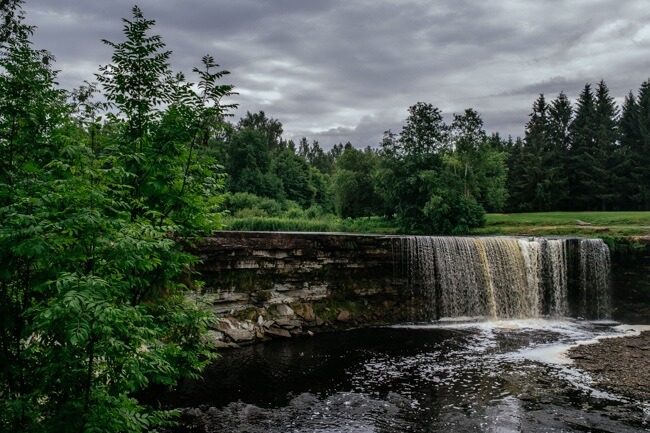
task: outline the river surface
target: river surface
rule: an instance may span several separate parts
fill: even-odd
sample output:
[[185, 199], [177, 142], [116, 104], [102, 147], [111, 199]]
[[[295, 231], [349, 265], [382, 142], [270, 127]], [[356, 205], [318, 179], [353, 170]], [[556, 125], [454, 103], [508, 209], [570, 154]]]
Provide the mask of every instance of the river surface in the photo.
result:
[[401, 432], [650, 432], [650, 401], [637, 401], [595, 390], [587, 374], [574, 368], [560, 352], [570, 345], [598, 337], [622, 335], [627, 331], [607, 322], [550, 321], [533, 320], [486, 323], [438, 323], [430, 325], [406, 325], [331, 333], [280, 341], [276, 340], [226, 352], [205, 372], [203, 380], [185, 382], [176, 392], [161, 396], [161, 402], [168, 406], [183, 408], [179, 432], [319, 432], [383, 433]]

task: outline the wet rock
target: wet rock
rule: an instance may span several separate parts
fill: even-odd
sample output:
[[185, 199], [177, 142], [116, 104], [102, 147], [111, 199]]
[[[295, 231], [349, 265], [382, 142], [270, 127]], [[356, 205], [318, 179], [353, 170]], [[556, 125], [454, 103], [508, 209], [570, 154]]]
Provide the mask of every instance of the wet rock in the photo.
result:
[[300, 328], [302, 324], [299, 320], [285, 317], [282, 317], [275, 320], [275, 324], [280, 327], [287, 329], [289, 329]]
[[209, 343], [216, 344], [217, 342], [221, 342], [225, 339], [225, 335], [222, 331], [209, 330], [204, 336], [204, 341]]
[[229, 338], [236, 342], [249, 341], [254, 339], [254, 335], [251, 331], [244, 329], [228, 329], [223, 332], [229, 337]]
[[235, 329], [236, 327], [235, 325], [236, 319], [228, 318], [221, 318], [215, 323], [214, 328], [216, 329], [223, 332], [226, 330], [231, 329]]
[[233, 343], [227, 343], [223, 341], [215, 341], [211, 342], [215, 348], [220, 349], [231, 348]]
[[255, 328], [255, 327], [252, 322], [248, 321], [244, 322], [240, 322], [240, 328], [250, 332], [254, 332]]
[[337, 321], [342, 322], [347, 322], [349, 321], [351, 317], [351, 313], [350, 312], [346, 310], [341, 310], [336, 319]]
[[325, 321], [321, 318], [317, 316], [315, 319], [315, 325], [318, 326], [323, 326], [325, 323]]
[[277, 315], [282, 316], [288, 316], [290, 317], [295, 315], [295, 313], [293, 309], [287, 305], [283, 304], [282, 304], [275, 306], [275, 311]]
[[267, 329], [266, 329], [265, 333], [268, 335], [276, 337], [290, 338], [291, 334], [286, 330], [281, 328], [275, 327], [271, 327]]
[[294, 306], [294, 310], [296, 315], [300, 317], [304, 320], [309, 322], [313, 322], [316, 318], [312, 305], [308, 304], [298, 304]]

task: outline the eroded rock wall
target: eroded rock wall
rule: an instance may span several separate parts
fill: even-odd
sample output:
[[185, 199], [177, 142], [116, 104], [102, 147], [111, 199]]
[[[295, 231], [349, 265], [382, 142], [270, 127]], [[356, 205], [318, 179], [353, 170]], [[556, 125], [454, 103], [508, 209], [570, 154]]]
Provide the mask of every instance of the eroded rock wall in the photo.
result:
[[610, 245], [612, 262], [612, 280], [613, 302], [614, 307], [613, 318], [625, 323], [642, 324], [650, 325], [650, 237], [644, 237], [637, 239], [622, 239]]
[[203, 263], [196, 267], [205, 283], [201, 302], [220, 316], [229, 319], [221, 321], [214, 337], [218, 339], [225, 334], [226, 340], [243, 341], [271, 336], [287, 337], [309, 331], [310, 327], [351, 326], [362, 324], [396, 322], [403, 318], [405, 310], [398, 301], [403, 281], [399, 281], [394, 274], [393, 254], [391, 237], [366, 235], [314, 233], [254, 232], [219, 232], [217, 236], [209, 238], [194, 250]]

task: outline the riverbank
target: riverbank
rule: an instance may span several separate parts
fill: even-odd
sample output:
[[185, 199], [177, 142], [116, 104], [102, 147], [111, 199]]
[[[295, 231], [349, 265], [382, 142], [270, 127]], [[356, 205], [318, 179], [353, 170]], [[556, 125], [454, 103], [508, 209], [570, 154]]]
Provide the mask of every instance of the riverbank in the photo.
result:
[[650, 329], [642, 332], [637, 336], [628, 336], [620, 338], [609, 338], [600, 340], [596, 343], [577, 346], [568, 351], [569, 358], [573, 359], [575, 366], [590, 373], [596, 387], [613, 393], [626, 396], [636, 400], [643, 400], [650, 401], [650, 348]]

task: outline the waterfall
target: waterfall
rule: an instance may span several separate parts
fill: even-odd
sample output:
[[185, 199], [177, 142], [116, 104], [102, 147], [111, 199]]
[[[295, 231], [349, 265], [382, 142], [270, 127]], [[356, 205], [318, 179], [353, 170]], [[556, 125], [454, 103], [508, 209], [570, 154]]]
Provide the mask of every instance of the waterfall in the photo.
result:
[[[599, 239], [558, 239], [499, 237], [441, 237], [413, 236], [395, 238], [393, 244], [396, 264], [399, 263], [400, 274], [406, 278], [406, 297], [411, 304], [411, 320], [431, 320], [440, 318], [479, 317], [490, 319], [510, 318], [565, 317], [573, 312], [580, 317], [593, 319], [610, 317], [609, 248]], [[572, 307], [574, 297], [579, 305]]]

